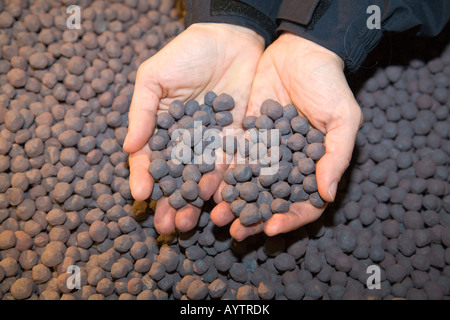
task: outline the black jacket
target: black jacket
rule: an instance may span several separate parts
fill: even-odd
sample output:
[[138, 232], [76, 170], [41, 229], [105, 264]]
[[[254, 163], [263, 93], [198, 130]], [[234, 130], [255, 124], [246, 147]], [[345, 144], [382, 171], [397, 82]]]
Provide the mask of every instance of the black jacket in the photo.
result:
[[319, 44], [334, 52], [342, 58], [348, 70], [353, 73], [359, 68], [370, 51], [379, 43], [385, 31], [398, 32], [409, 30], [415, 30], [418, 36], [435, 36], [442, 30], [450, 19], [450, 0], [296, 0], [186, 0], [187, 13], [185, 19], [186, 26], [199, 22], [210, 22], [229, 23], [249, 27], [263, 36], [268, 46], [282, 31], [288, 31]]

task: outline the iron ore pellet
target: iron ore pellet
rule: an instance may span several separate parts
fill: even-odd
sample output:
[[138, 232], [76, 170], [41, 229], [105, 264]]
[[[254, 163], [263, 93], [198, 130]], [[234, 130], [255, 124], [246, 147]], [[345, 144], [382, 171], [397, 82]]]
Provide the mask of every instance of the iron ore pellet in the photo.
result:
[[255, 127], [259, 130], [269, 130], [273, 128], [274, 127], [274, 123], [273, 120], [266, 115], [263, 114], [258, 117], [257, 118], [255, 122]]
[[291, 130], [290, 121], [288, 118], [284, 117], [283, 117], [281, 118], [280, 118], [275, 121], [274, 128], [275, 129], [279, 130], [279, 134], [283, 136], [283, 135], [287, 135], [291, 134]]
[[230, 208], [233, 213], [238, 217], [246, 205], [248, 203], [244, 200], [242, 199], [236, 199], [230, 204]]
[[230, 185], [227, 185], [222, 189], [221, 194], [221, 195], [224, 201], [230, 203], [234, 202], [239, 195], [240, 194], [239, 192], [234, 186]]
[[128, 216], [124, 216], [124, 217], [119, 218], [117, 222], [119, 227], [123, 234], [128, 233], [129, 233], [135, 230], [137, 227], [138, 226], [136, 222], [132, 217]]
[[175, 162], [171, 159], [166, 162], [168, 168], [168, 172], [171, 177], [176, 178], [181, 177], [184, 169], [184, 165], [180, 163], [176, 162]]
[[314, 192], [309, 195], [309, 200], [312, 205], [316, 207], [323, 207], [325, 204], [324, 200], [321, 198], [318, 192]]
[[118, 251], [119, 252], [126, 252], [132, 247], [133, 243], [131, 237], [128, 235], [124, 234], [114, 239], [114, 249]]
[[289, 138], [287, 142], [287, 146], [294, 152], [296, 151], [300, 151], [305, 147], [306, 141], [304, 136], [298, 133], [295, 133]]
[[190, 204], [199, 208], [202, 208], [204, 204], [205, 201], [201, 198], [200, 197], [199, 195], [197, 198], [190, 202]]
[[266, 175], [260, 175], [258, 178], [260, 184], [265, 188], [270, 188], [274, 183], [278, 181], [278, 174], [268, 174]]
[[[229, 95], [225, 93], [221, 93], [213, 99], [212, 105], [215, 112], [218, 112], [230, 110], [234, 108], [235, 104], [234, 99]], [[211, 100], [212, 94], [210, 94], [211, 96], [205, 96], [205, 103], [211, 106], [210, 102]]]
[[237, 164], [233, 169], [233, 176], [236, 180], [238, 182], [245, 182], [250, 180], [252, 176], [252, 171], [249, 165], [243, 164]]
[[324, 134], [320, 131], [314, 128], [311, 128], [306, 135], [306, 138], [309, 144], [318, 143], [323, 143], [325, 139], [325, 138]]
[[272, 217], [273, 213], [271, 208], [269, 204], [261, 203], [263, 204], [259, 204], [259, 209], [258, 207], [259, 213], [259, 214], [264, 222], [268, 220]]
[[185, 114], [189, 116], [193, 116], [195, 113], [195, 112], [200, 110], [200, 106], [198, 102], [195, 100], [190, 100], [185, 103]]
[[226, 282], [223, 280], [219, 278], [217, 279], [216, 279], [208, 285], [208, 287], [209, 295], [212, 297], [210, 298], [216, 299], [222, 297], [228, 287]]
[[310, 194], [316, 192], [317, 190], [317, 182], [316, 177], [313, 173], [313, 175], [306, 176], [303, 181], [302, 185], [305, 191]]
[[184, 116], [185, 112], [185, 106], [181, 101], [175, 100], [169, 106], [169, 111], [168, 109], [169, 114], [174, 118], [172, 119], [178, 120], [182, 118]]
[[287, 253], [280, 253], [274, 260], [274, 265], [277, 269], [278, 271], [283, 272], [287, 271], [292, 270], [294, 269], [296, 264], [293, 256]]
[[254, 201], [258, 199], [259, 192], [258, 188], [256, 184], [252, 182], [244, 182], [239, 188], [239, 197], [244, 200], [248, 202], [250, 202]]
[[[166, 176], [160, 179], [159, 184], [159, 186], [164, 195], [169, 196], [175, 191], [177, 187], [177, 183], [175, 178], [171, 175], [172, 176]], [[170, 166], [169, 168], [169, 175], [170, 173]]]
[[301, 174], [306, 175], [304, 176], [309, 175], [315, 172], [315, 165], [314, 161], [310, 158], [303, 158], [298, 161], [298, 168]]
[[[199, 121], [203, 124], [201, 125], [208, 126], [210, 123], [211, 118], [210, 116], [207, 112], [202, 110], [197, 110], [192, 116], [194, 120], [195, 121]], [[230, 115], [229, 115], [231, 118], [232, 121], [232, 117], [230, 113]], [[216, 115], [216, 119], [217, 121], [217, 116], [218, 112]]]
[[200, 181], [201, 177], [202, 176], [200, 171], [197, 166], [193, 165], [194, 164], [190, 164], [186, 166], [185, 167], [182, 172], [183, 181], [193, 180], [193, 181], [197, 183]]
[[89, 229], [89, 234], [93, 241], [100, 242], [101, 242], [106, 239], [106, 238], [108, 234], [108, 229], [106, 223], [98, 220], [93, 222]]
[[292, 164], [295, 166], [297, 166], [299, 161], [302, 159], [307, 158], [306, 154], [305, 154], [302, 152], [294, 152], [292, 155]]
[[308, 157], [315, 161], [319, 160], [325, 153], [325, 146], [321, 143], [314, 142], [314, 143], [309, 144], [306, 149], [306, 153]]
[[148, 170], [149, 168], [149, 173], [151, 174], [154, 179], [158, 180], [162, 178], [168, 174], [169, 173], [169, 169], [164, 159], [154, 159], [150, 164]]
[[274, 121], [283, 116], [283, 108], [280, 103], [271, 99], [267, 99], [269, 100], [264, 101], [262, 105], [261, 104], [261, 109], [265, 111], [264, 114], [265, 114]]
[[305, 135], [307, 134], [310, 128], [310, 126], [309, 122], [307, 118], [303, 116], [297, 116], [291, 119], [291, 126], [294, 132], [301, 133], [299, 134]]
[[13, 231], [9, 230], [6, 230], [1, 233], [0, 234], [0, 249], [3, 250], [5, 250], [14, 247], [14, 246], [16, 242], [16, 238]]
[[298, 112], [296, 107], [292, 104], [288, 104], [283, 107], [283, 117], [288, 118], [286, 119], [291, 120], [295, 117], [298, 116]]
[[265, 204], [270, 204], [274, 199], [273, 195], [268, 191], [262, 191], [258, 193], [257, 203], [258, 205]]
[[289, 202], [287, 200], [279, 198], [276, 198], [271, 204], [270, 206], [273, 213], [284, 213], [288, 211], [290, 206]]
[[149, 143], [151, 150], [156, 151], [163, 151], [166, 146], [168, 142], [168, 138], [162, 135], [155, 134], [150, 138]]
[[264, 280], [266, 281], [263, 281], [259, 282], [257, 290], [258, 294], [260, 298], [266, 300], [270, 300], [275, 296], [276, 292], [276, 287], [275, 283], [268, 281]]
[[225, 135], [221, 141], [221, 146], [224, 151], [228, 154], [230, 155], [234, 155], [236, 153], [238, 146], [237, 140], [236, 137], [229, 135]]
[[229, 273], [231, 277], [234, 281], [244, 283], [247, 281], [248, 277], [248, 272], [245, 266], [241, 263], [233, 263], [232, 267], [230, 268]]
[[284, 288], [284, 295], [290, 300], [300, 300], [304, 297], [305, 293], [305, 292], [304, 288], [302, 284], [298, 282], [294, 282], [287, 284]]
[[308, 193], [306, 192], [301, 184], [295, 184], [291, 186], [291, 187], [289, 200], [293, 202], [299, 202], [308, 200], [310, 197]]
[[254, 223], [258, 222], [261, 218], [257, 205], [252, 203], [247, 203], [245, 207], [242, 210], [239, 215], [239, 217], [241, 224], [245, 226], [254, 224]]
[[172, 207], [176, 209], [178, 209], [186, 205], [187, 203], [185, 199], [182, 196], [180, 192], [180, 190], [175, 190], [175, 192], [170, 195], [169, 198], [169, 202]]
[[271, 191], [272, 195], [276, 198], [288, 198], [290, 194], [291, 189], [288, 183], [284, 181], [279, 181], [271, 185]]
[[204, 103], [212, 108], [214, 100], [216, 99], [217, 95], [216, 93], [212, 91], [208, 91], [205, 95], [204, 99]]
[[20, 278], [15, 281], [12, 285], [10, 289], [10, 291], [12, 295], [15, 299], [20, 300], [26, 299], [30, 297], [32, 293], [34, 288], [34, 284], [32, 280], [28, 278]]
[[188, 180], [183, 183], [183, 184], [180, 189], [180, 193], [182, 197], [188, 201], [193, 201], [197, 199], [199, 190], [197, 182], [196, 182], [192, 180]]
[[300, 172], [298, 166], [296, 166], [291, 169], [287, 178], [287, 181], [292, 185], [297, 184], [301, 184], [305, 176], [301, 173]]
[[230, 111], [220, 111], [215, 114], [215, 117], [217, 125], [224, 127], [230, 125], [233, 121], [233, 117]]
[[243, 121], [243, 127], [248, 130], [256, 127], [255, 126], [255, 125], [257, 117], [253, 116], [246, 116]]
[[197, 280], [194, 280], [190, 283], [188, 288], [186, 294], [189, 299], [196, 300], [200, 300], [205, 298], [208, 293], [208, 287], [206, 283], [199, 279], [195, 279]]

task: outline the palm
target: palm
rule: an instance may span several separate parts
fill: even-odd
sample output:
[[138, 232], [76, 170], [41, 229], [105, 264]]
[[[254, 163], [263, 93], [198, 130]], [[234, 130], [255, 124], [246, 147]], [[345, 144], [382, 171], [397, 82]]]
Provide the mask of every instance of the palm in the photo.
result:
[[[262, 39], [250, 30], [241, 27], [215, 24], [196, 24], [187, 29], [157, 54], [142, 64], [138, 71], [135, 88], [129, 114], [129, 130], [124, 148], [130, 155], [130, 187], [133, 197], [137, 200], [145, 200], [150, 196], [154, 182], [147, 170], [150, 160], [150, 149], [147, 143], [155, 128], [155, 116], [159, 111], [166, 110], [172, 101], [177, 100], [185, 101], [195, 99], [201, 103], [207, 91], [214, 91], [218, 93], [226, 92], [235, 98], [235, 107], [232, 112], [234, 120], [232, 126], [240, 127], [247, 105], [251, 86], [258, 62], [264, 46]], [[181, 232], [194, 228], [201, 210], [189, 204], [177, 211], [169, 206], [167, 197], [158, 201], [155, 216], [155, 227], [161, 233], [169, 233], [177, 227]], [[218, 165], [215, 170], [205, 175], [199, 183], [201, 197], [207, 200], [214, 192], [220, 183], [224, 167]]]
[[[318, 163], [317, 168], [318, 189], [322, 198], [329, 202], [334, 201], [337, 183], [348, 165], [350, 160], [357, 131], [361, 122], [361, 112], [345, 79], [342, 61], [333, 53], [319, 46], [292, 34], [282, 34], [264, 53], [260, 61], [252, 89], [247, 115], [259, 116], [259, 107], [264, 100], [269, 99], [277, 100], [283, 105], [291, 103], [297, 106], [298, 111], [307, 117], [316, 128], [327, 134], [325, 142], [326, 148], [326, 153]], [[269, 236], [290, 231], [315, 220], [320, 216], [325, 208], [316, 208], [308, 202], [301, 202], [292, 204], [289, 212], [284, 214], [276, 214], [264, 224], [261, 223], [250, 227], [244, 227], [236, 220], [231, 226], [230, 231], [235, 238], [241, 239], [264, 230]], [[223, 202], [212, 212], [212, 218], [220, 225], [228, 223], [234, 218], [227, 204]], [[220, 187], [215, 197], [219, 200]]]
[[[143, 82], [153, 83], [162, 89], [159, 109], [166, 109], [174, 99], [186, 100], [193, 99], [201, 100], [206, 92], [212, 90], [219, 92], [227, 92], [239, 100], [236, 104], [240, 106], [247, 103], [252, 82], [258, 60], [262, 53], [261, 48], [256, 45], [244, 51], [244, 43], [230, 39], [224, 35], [220, 35], [215, 29], [215, 34], [211, 34], [208, 26], [201, 27], [197, 25], [188, 29], [151, 59], [143, 64], [141, 72]], [[238, 120], [242, 120], [246, 110], [237, 108], [236, 113]]]

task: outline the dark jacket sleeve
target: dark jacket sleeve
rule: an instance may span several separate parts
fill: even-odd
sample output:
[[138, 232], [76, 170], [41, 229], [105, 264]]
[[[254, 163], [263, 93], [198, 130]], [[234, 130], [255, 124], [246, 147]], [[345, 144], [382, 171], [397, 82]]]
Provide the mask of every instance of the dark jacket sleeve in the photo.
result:
[[186, 6], [185, 25], [187, 27], [194, 23], [205, 22], [228, 23], [247, 27], [255, 31], [263, 37], [267, 46], [274, 40], [277, 26], [276, 21], [281, 0], [199, 0], [185, 0]]
[[[396, 32], [401, 32], [412, 29], [417, 30], [417, 35], [426, 36], [435, 36], [444, 28], [450, 18], [450, 1], [446, 0], [354, 0], [308, 0], [300, 2], [295, 0], [283, 0], [279, 10], [278, 20], [279, 24], [278, 32], [288, 31], [319, 44], [334, 52], [342, 58], [348, 70], [352, 73], [359, 68], [369, 53], [379, 43], [385, 31]], [[380, 13], [377, 25], [376, 14], [378, 8]]]

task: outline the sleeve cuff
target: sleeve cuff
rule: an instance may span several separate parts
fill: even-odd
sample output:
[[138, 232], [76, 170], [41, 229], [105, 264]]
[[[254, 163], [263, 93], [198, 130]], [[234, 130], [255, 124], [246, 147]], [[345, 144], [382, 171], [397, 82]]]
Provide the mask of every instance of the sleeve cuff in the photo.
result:
[[323, 35], [324, 32], [314, 32], [296, 24], [285, 21], [282, 21], [278, 29], [278, 33], [285, 31], [293, 33], [301, 37], [316, 43], [335, 53], [344, 61], [346, 69], [351, 73], [356, 72], [360, 67], [368, 55], [379, 42], [383, 35], [383, 31], [376, 29], [370, 30], [366, 28], [357, 29], [350, 26], [346, 32], [340, 32], [327, 29], [326, 36]]
[[273, 41], [276, 31], [276, 23], [262, 12], [245, 3], [239, 1], [195, 0], [186, 0], [186, 8], [187, 12], [185, 18], [185, 26], [187, 27], [195, 23], [227, 23], [246, 27], [252, 29], [263, 37], [267, 46]]
[[318, 4], [319, 4], [319, 0], [305, 0], [301, 1], [283, 1], [281, 4], [278, 15], [278, 19], [289, 21], [303, 25], [306, 25], [310, 22]]
[[322, 46], [335, 53], [344, 61], [347, 71], [351, 73], [357, 71], [368, 55], [380, 41], [383, 36], [383, 25], [378, 29], [374, 28], [370, 29], [367, 24], [367, 20], [369, 16], [366, 12], [367, 8], [365, 1], [358, 2], [348, 1], [334, 1], [328, 2], [329, 6], [319, 19], [312, 18], [315, 22], [304, 25], [287, 20], [279, 19], [279, 26], [276, 32], [288, 31], [308, 40], [312, 41]]

